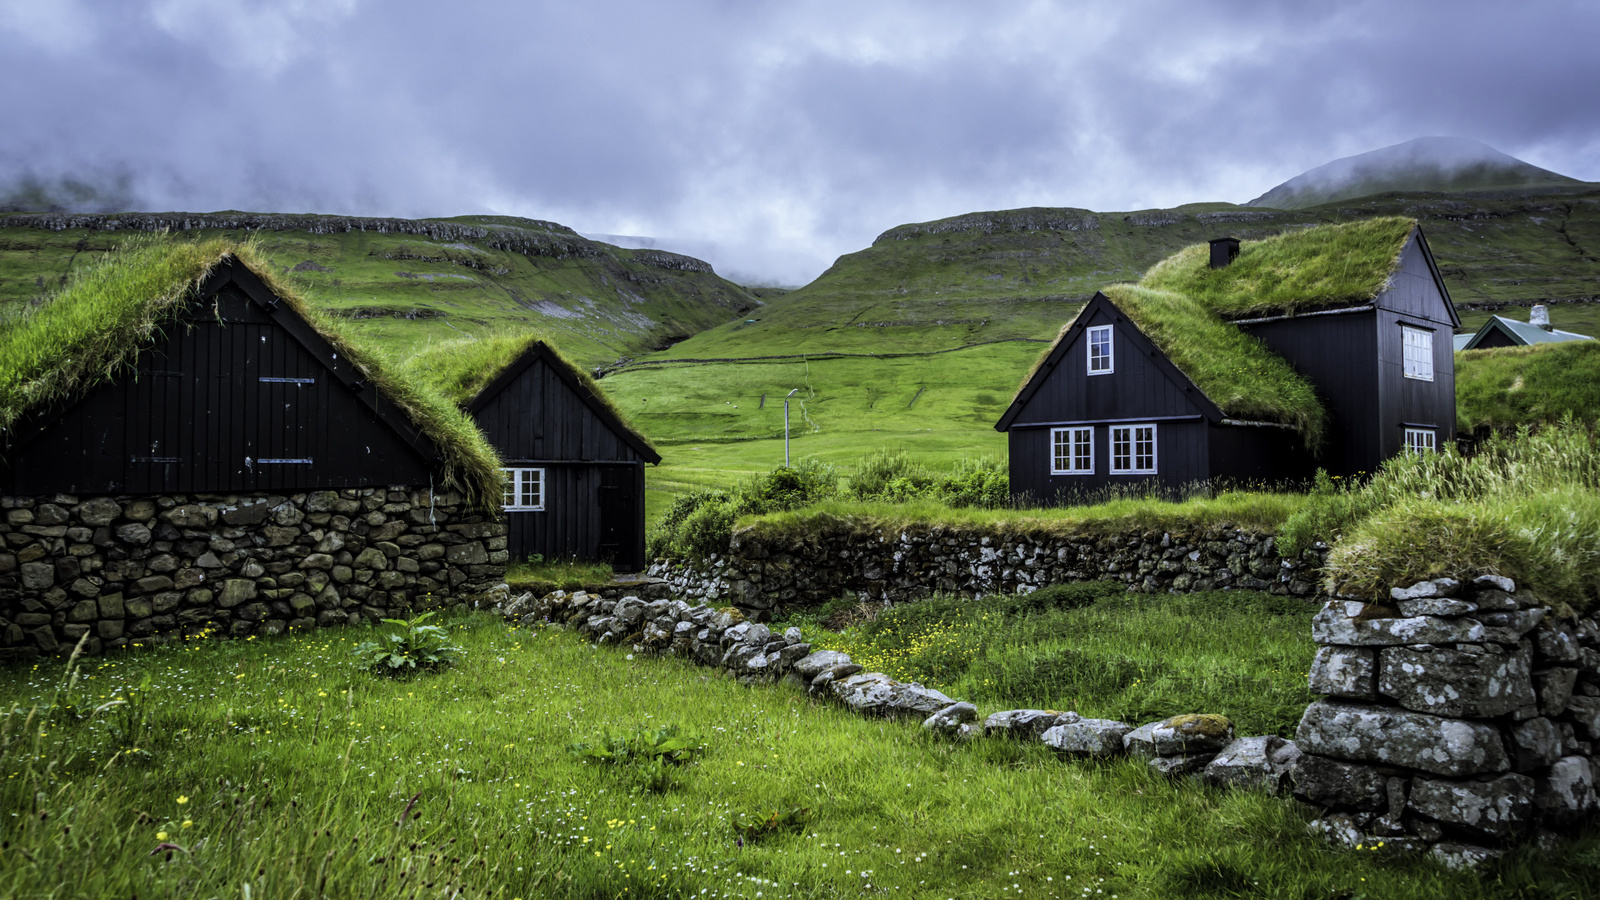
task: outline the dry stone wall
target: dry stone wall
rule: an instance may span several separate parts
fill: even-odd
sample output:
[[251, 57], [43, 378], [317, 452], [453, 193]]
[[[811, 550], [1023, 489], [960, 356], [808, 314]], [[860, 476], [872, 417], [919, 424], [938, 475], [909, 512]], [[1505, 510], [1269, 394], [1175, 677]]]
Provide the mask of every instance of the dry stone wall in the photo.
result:
[[467, 505], [458, 494], [399, 486], [277, 495], [221, 495], [0, 497], [0, 660], [65, 652], [87, 634], [90, 652], [211, 632], [237, 636], [280, 633], [288, 629], [351, 624], [463, 600], [502, 582], [507, 558], [505, 524]]
[[1427, 851], [1452, 864], [1474, 864], [1493, 857], [1512, 841], [1561, 833], [1596, 813], [1594, 754], [1600, 735], [1600, 621], [1592, 617], [1562, 617], [1518, 594], [1511, 579], [1488, 575], [1466, 585], [1451, 579], [1429, 580], [1379, 599], [1337, 598], [1314, 619], [1313, 636], [1319, 647], [1310, 676], [1311, 689], [1328, 697], [1309, 706], [1296, 734], [1301, 757], [1295, 773], [1295, 796], [1327, 810], [1316, 826], [1338, 843]]
[[887, 531], [842, 526], [820, 529], [802, 538], [761, 536], [749, 528], [735, 533], [728, 554], [705, 561], [656, 560], [647, 572], [668, 582], [675, 596], [692, 601], [732, 605], [753, 618], [765, 618], [778, 609], [812, 606], [851, 591], [870, 599], [898, 602], [942, 594], [971, 596], [1032, 591], [1049, 584], [1102, 579], [1117, 580], [1143, 592], [1192, 591], [1239, 588], [1311, 597], [1327, 551], [1320, 546], [1291, 559], [1279, 555], [1273, 535], [1225, 525], [1194, 532], [1121, 532], [1094, 537], [1018, 536], [947, 526], [933, 526]]

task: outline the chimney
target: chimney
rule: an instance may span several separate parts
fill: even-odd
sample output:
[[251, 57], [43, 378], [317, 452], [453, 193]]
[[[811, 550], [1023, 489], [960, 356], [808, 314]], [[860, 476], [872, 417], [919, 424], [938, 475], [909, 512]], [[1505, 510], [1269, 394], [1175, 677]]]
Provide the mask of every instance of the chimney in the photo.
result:
[[[1548, 310], [1546, 306], [1542, 304], [1537, 304], [1530, 309], [1529, 323], [1547, 331], [1553, 330], [1549, 317]], [[1215, 251], [1213, 251], [1213, 261], [1215, 258]]]
[[1223, 268], [1230, 264], [1240, 251], [1240, 240], [1233, 237], [1221, 237], [1210, 240], [1210, 268], [1215, 269]]

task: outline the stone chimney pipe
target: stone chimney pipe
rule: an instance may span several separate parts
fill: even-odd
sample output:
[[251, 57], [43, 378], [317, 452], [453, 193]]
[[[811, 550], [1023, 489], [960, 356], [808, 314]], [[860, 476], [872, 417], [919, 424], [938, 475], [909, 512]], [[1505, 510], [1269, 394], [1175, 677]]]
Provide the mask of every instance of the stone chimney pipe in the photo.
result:
[[1547, 331], [1552, 331], [1553, 329], [1549, 319], [1548, 308], [1542, 304], [1536, 304], [1530, 310], [1529, 323]]

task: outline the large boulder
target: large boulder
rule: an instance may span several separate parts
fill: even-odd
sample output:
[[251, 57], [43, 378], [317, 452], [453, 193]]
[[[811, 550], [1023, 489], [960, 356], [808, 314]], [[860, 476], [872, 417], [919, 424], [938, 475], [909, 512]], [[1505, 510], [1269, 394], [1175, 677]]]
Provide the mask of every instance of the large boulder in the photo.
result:
[[958, 702], [938, 711], [922, 722], [923, 729], [933, 734], [945, 737], [955, 737], [966, 738], [976, 731], [969, 725], [977, 719], [977, 709], [972, 703]]
[[1147, 760], [1155, 758], [1157, 754], [1153, 733], [1155, 728], [1162, 724], [1164, 720], [1144, 724], [1134, 729], [1124, 736], [1124, 752], [1132, 758]]
[[1378, 692], [1395, 699], [1399, 704], [1414, 711], [1452, 717], [1492, 718], [1537, 704], [1532, 678], [1532, 647], [1525, 640], [1515, 650], [1496, 644], [1466, 644], [1453, 649], [1442, 647], [1388, 647], [1379, 653]]
[[953, 699], [935, 690], [913, 683], [899, 682], [881, 673], [859, 673], [834, 682], [829, 685], [835, 697], [849, 707], [861, 713], [896, 718], [914, 718], [921, 720], [955, 703]]
[[1118, 721], [1101, 719], [1078, 719], [1072, 722], [1056, 725], [1043, 732], [1040, 740], [1054, 749], [1070, 755], [1099, 757], [1121, 755], [1123, 751], [1123, 737], [1132, 730], [1132, 726]]
[[1423, 778], [1414, 779], [1410, 793], [1409, 807], [1412, 811], [1444, 824], [1471, 830], [1488, 837], [1502, 839], [1518, 836], [1530, 828], [1533, 821], [1535, 782], [1529, 777], [1518, 774], [1506, 774], [1493, 779], [1460, 781]]
[[1302, 755], [1295, 744], [1274, 735], [1244, 737], [1233, 741], [1220, 751], [1205, 768], [1202, 774], [1202, 781], [1214, 786], [1263, 790], [1276, 794], [1282, 790], [1290, 772]]
[[1308, 706], [1297, 731], [1296, 743], [1304, 753], [1352, 761], [1404, 766], [1439, 775], [1458, 777], [1483, 773], [1507, 772], [1511, 764], [1497, 729], [1489, 724], [1382, 707], [1376, 707], [1320, 700]]

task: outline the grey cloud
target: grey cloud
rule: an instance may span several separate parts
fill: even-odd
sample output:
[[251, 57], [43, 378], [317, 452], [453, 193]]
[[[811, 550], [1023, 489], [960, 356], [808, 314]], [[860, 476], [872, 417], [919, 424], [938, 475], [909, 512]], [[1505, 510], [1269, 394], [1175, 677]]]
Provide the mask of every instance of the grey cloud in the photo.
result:
[[1027, 204], [1129, 209], [1211, 199], [1245, 200], [1314, 165], [1427, 134], [1461, 134], [1572, 177], [1600, 179], [1600, 56], [1586, 46], [1600, 29], [1600, 11], [1579, 4], [1361, 3], [1303, 10], [1272, 3], [1130, 2], [1109, 11], [1081, 4], [841, 3], [381, 3], [231, 2], [67, 3], [56, 16], [0, 0], [0, 80], [8, 90], [8, 127], [0, 133], [0, 192], [26, 178], [114, 185], [146, 207], [263, 209], [416, 216], [492, 212], [553, 219], [585, 231], [683, 238], [727, 273], [798, 284], [897, 223]]

